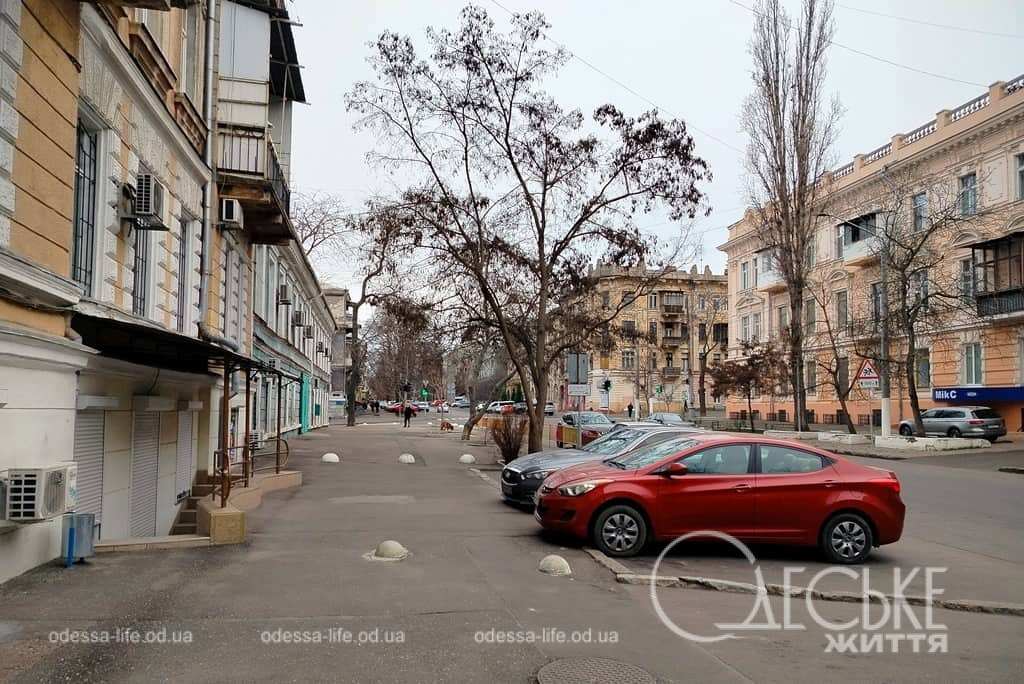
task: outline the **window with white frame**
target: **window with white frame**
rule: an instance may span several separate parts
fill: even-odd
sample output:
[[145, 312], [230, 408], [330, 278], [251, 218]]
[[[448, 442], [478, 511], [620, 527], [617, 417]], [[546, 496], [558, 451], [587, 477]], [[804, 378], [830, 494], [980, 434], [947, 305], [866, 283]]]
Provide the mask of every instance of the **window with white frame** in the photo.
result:
[[1015, 156], [1016, 163], [1017, 200], [1024, 200], [1024, 153], [1018, 154]]
[[187, 7], [182, 23], [182, 51], [181, 55], [182, 65], [179, 70], [180, 88], [198, 110], [201, 105], [204, 55], [203, 24], [203, 9], [201, 3], [197, 2]]
[[962, 376], [964, 384], [982, 384], [983, 380], [982, 351], [982, 345], [976, 342], [964, 344], [962, 352], [963, 360], [963, 369]]
[[846, 290], [835, 292], [836, 313], [836, 326], [838, 331], [845, 331], [849, 322], [848, 305], [848, 296]]
[[923, 231], [927, 227], [928, 211], [928, 206], [927, 195], [924, 191], [916, 194], [912, 196], [913, 228], [915, 232]]
[[926, 348], [916, 349], [915, 383], [919, 389], [931, 387], [931, 374], [930, 349]]
[[636, 352], [632, 349], [623, 349], [621, 355], [622, 368], [625, 370], [633, 370], [636, 366]]
[[761, 313], [753, 313], [750, 318], [750, 322], [751, 328], [750, 333], [752, 342], [758, 342], [761, 338]]
[[970, 257], [960, 260], [960, 272], [959, 285], [961, 298], [968, 303], [973, 300], [975, 292], [975, 285], [973, 261]]
[[751, 288], [749, 266], [749, 262], [742, 262], [740, 269], [740, 284], [741, 290], [745, 290]]
[[789, 306], [781, 306], [777, 308], [778, 333], [783, 334], [788, 330], [789, 324]]
[[658, 305], [658, 297], [657, 293], [649, 293], [647, 296], [647, 309], [656, 309]]
[[805, 364], [805, 388], [807, 392], [817, 392], [817, 361], [813, 358], [807, 360]]
[[743, 316], [741, 319], [741, 324], [740, 328], [741, 332], [741, 340], [745, 342], [750, 340], [750, 316]]
[[975, 173], [971, 173], [961, 176], [959, 180], [960, 192], [960, 211], [963, 216], [968, 216], [976, 214], [977, 210], [977, 178]]
[[912, 274], [911, 278], [916, 302], [920, 303], [922, 311], [929, 312], [929, 275], [927, 269], [922, 269]]
[[177, 263], [177, 276], [178, 280], [177, 299], [177, 331], [185, 333], [189, 307], [189, 275], [191, 267], [189, 240], [190, 240], [190, 226], [191, 222], [188, 217], [183, 217], [179, 222], [179, 233]]

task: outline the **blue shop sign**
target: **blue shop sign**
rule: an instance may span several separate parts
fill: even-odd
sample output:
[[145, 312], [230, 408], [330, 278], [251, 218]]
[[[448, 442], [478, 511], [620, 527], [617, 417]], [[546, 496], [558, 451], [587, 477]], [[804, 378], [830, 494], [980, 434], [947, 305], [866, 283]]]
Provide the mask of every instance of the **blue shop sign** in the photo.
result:
[[955, 387], [933, 388], [933, 399], [937, 401], [957, 403], [1012, 402], [1024, 402], [1024, 385], [1020, 386], [1000, 387]]

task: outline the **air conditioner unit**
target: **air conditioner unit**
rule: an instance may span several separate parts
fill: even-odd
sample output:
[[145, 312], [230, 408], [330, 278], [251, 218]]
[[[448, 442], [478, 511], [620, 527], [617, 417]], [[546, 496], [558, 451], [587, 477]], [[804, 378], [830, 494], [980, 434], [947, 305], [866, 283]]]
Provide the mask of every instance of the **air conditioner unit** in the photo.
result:
[[265, 365], [269, 368], [275, 370], [279, 369], [279, 360], [275, 357], [271, 357], [266, 360]]
[[305, 325], [304, 332], [304, 339], [310, 340], [314, 338], [313, 326], [309, 325]]
[[277, 303], [280, 305], [291, 305], [292, 301], [290, 297], [290, 293], [289, 288], [287, 284], [281, 284], [279, 287], [278, 298]]
[[43, 468], [12, 468], [8, 470], [6, 486], [6, 519], [11, 522], [26, 523], [42, 521], [54, 518], [74, 509], [77, 504], [77, 463], [67, 463]]
[[251, 431], [249, 435], [249, 445], [250, 451], [255, 450], [262, 449], [264, 445], [263, 434], [257, 431]]
[[326, 353], [324, 342], [320, 341], [316, 343], [318, 344], [316, 349], [317, 353], [323, 354]]
[[164, 219], [164, 197], [166, 192], [164, 187], [153, 173], [140, 173], [137, 177], [136, 191], [134, 205], [134, 217], [136, 221], [136, 227], [141, 230], [160, 230], [165, 231], [169, 229]]
[[243, 212], [239, 200], [226, 198], [221, 200], [221, 211], [220, 215], [221, 223], [222, 230], [241, 230], [243, 227]]
[[304, 326], [304, 313], [301, 311], [295, 311], [292, 315], [292, 327], [300, 327]]

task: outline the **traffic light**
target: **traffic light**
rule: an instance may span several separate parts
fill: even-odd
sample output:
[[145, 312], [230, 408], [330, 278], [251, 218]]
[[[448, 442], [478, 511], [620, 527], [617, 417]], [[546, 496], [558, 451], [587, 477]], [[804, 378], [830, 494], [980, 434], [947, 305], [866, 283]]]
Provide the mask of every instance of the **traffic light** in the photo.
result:
[[403, 392], [411, 392], [412, 390], [412, 385], [409, 383], [404, 383], [401, 388]]
[[420, 397], [426, 400], [429, 394], [427, 387], [423, 387], [420, 391]]
[[612, 383], [610, 379], [606, 379], [602, 382], [601, 389], [607, 392], [611, 390]]

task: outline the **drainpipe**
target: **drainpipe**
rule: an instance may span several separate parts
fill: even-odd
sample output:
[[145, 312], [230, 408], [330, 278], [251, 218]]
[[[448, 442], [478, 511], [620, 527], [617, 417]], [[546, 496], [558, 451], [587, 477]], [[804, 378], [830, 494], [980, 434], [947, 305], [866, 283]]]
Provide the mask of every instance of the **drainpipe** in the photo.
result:
[[[206, 323], [205, 318], [209, 305], [209, 282], [214, 276], [211, 265], [213, 228], [212, 221], [212, 204], [213, 188], [211, 182], [207, 182], [203, 188], [201, 268], [199, 303], [200, 319], [197, 324], [199, 338], [228, 348], [234, 351], [239, 349], [238, 344], [213, 332]], [[213, 152], [214, 130], [213, 111], [214, 45], [215, 18], [218, 5], [217, 0], [209, 0], [206, 22], [205, 45], [205, 71], [203, 101], [204, 107], [203, 115], [207, 131], [204, 149], [204, 161], [208, 169], [213, 170]]]

